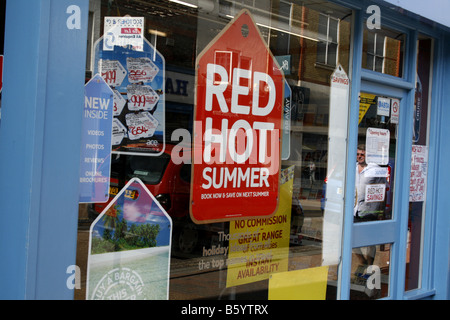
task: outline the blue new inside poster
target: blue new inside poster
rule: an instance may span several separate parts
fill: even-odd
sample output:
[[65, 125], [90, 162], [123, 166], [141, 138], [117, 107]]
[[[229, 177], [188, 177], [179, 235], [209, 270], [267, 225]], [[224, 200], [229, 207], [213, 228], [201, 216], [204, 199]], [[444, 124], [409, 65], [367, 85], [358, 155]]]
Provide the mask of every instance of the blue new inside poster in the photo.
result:
[[97, 202], [106, 202], [109, 198], [110, 167], [111, 161], [111, 136], [113, 113], [113, 92], [100, 75], [96, 74], [85, 86], [85, 101], [83, 113], [82, 132], [82, 144], [80, 170], [80, 202], [84, 203]]
[[99, 73], [114, 92], [114, 116], [112, 128], [112, 152], [122, 154], [131, 154], [155, 156], [163, 153], [165, 146], [165, 96], [164, 92], [165, 78], [165, 59], [145, 38], [143, 42], [143, 51], [136, 50], [132, 45], [120, 46], [114, 46], [113, 50], [103, 50], [103, 37], [95, 45], [94, 72]]

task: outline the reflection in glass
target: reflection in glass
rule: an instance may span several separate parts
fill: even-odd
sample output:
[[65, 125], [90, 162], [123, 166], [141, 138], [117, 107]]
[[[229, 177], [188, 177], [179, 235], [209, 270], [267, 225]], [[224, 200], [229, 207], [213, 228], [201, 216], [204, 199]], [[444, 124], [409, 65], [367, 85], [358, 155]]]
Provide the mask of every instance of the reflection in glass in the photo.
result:
[[430, 110], [430, 96], [432, 61], [432, 40], [426, 37], [420, 36], [418, 42], [418, 48], [416, 82], [413, 130], [413, 140], [411, 166], [410, 195], [408, 227], [408, 244], [406, 256], [406, 269], [405, 290], [418, 289], [421, 285], [421, 272], [423, 260], [423, 235], [425, 214], [426, 194], [427, 190], [426, 187], [428, 167], [428, 117]]
[[392, 204], [394, 185], [394, 175], [396, 160], [396, 133], [398, 120], [394, 113], [391, 113], [391, 108], [393, 104], [399, 106], [401, 100], [388, 97], [378, 96], [374, 94], [360, 92], [359, 128], [355, 182], [355, 205], [354, 210], [355, 222], [371, 221], [378, 220], [387, 220], [392, 218]]
[[325, 65], [334, 66], [336, 65], [337, 57], [338, 38], [339, 30], [339, 19], [334, 18], [329, 15], [324, 14], [320, 14], [319, 17], [318, 34], [318, 38], [320, 41], [317, 45], [317, 62], [322, 63]]
[[367, 149], [365, 144], [359, 144], [357, 148], [357, 163], [355, 181], [355, 203], [354, 212], [355, 222], [370, 221], [380, 220], [383, 218], [386, 202], [385, 196], [386, 194], [386, 183], [387, 169], [375, 163], [366, 161], [366, 155]]
[[362, 61], [362, 67], [366, 69], [398, 77], [403, 77], [403, 67], [405, 34], [385, 28], [370, 30], [364, 27]]
[[383, 298], [389, 296], [389, 278], [390, 270], [389, 266], [390, 258], [390, 244], [381, 244], [383, 245], [371, 246], [367, 246], [353, 249], [352, 258], [352, 266], [350, 280], [350, 300], [371, 300]]
[[[140, 177], [173, 219], [169, 299], [268, 299], [269, 275], [276, 272], [282, 273], [319, 267], [327, 263], [326, 299], [336, 299], [337, 265], [339, 260], [345, 184], [348, 91], [330, 85], [330, 78], [336, 72], [349, 74], [352, 11], [330, 3], [313, 1], [243, 1], [221, 0], [214, 6], [214, 1], [202, 1], [202, 8], [191, 8], [165, 0], [156, 0], [116, 2], [111, 6], [109, 1], [91, 0], [95, 19], [94, 42], [103, 34], [99, 27], [104, 16], [144, 16], [146, 24], [145, 37], [164, 56], [166, 64], [166, 113], [165, 124], [167, 141], [165, 153], [152, 159], [120, 156], [113, 167], [114, 175], [110, 192], [113, 197], [131, 177]], [[174, 164], [172, 148], [179, 140], [171, 141], [172, 133], [183, 128], [192, 135], [195, 88], [195, 62], [198, 55], [242, 9], [249, 9], [264, 41], [284, 72], [287, 88], [285, 98], [290, 98], [287, 110], [289, 143], [283, 155], [278, 212], [270, 219], [249, 219], [200, 225], [193, 222], [189, 217], [190, 166]], [[106, 204], [90, 204], [79, 209], [85, 225], [80, 223], [77, 263], [83, 269], [86, 252], [86, 226], [104, 209]], [[235, 51], [231, 54], [217, 53], [217, 59], [235, 59]], [[81, 290], [76, 293], [78, 299], [84, 296]], [[349, 83], [348, 79], [342, 78], [344, 86]], [[249, 60], [243, 68], [251, 68]]]

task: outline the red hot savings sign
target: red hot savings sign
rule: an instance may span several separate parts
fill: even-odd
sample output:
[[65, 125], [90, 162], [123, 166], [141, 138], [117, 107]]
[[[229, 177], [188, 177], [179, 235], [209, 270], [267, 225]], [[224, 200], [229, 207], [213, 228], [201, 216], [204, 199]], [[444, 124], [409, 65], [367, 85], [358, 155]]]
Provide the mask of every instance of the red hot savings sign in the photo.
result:
[[206, 223], [254, 217], [267, 217], [275, 213], [278, 205], [281, 137], [283, 106], [284, 77], [276, 61], [261, 36], [248, 10], [243, 10], [209, 45], [198, 57], [196, 79], [196, 102], [194, 120], [194, 140], [191, 191], [191, 217], [197, 223]]

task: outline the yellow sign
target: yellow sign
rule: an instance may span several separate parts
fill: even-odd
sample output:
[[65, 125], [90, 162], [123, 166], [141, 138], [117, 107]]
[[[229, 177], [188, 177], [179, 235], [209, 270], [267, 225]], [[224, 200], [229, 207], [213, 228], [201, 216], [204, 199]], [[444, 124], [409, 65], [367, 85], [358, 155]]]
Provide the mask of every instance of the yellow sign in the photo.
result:
[[319, 267], [292, 271], [274, 274], [269, 277], [269, 294], [268, 296], [269, 300], [325, 300], [326, 296], [326, 292], [328, 272], [328, 266]]
[[360, 93], [359, 113], [359, 124], [365, 115], [371, 105], [376, 104], [375, 98], [376, 96], [372, 94], [362, 93]]
[[245, 284], [267, 279], [272, 273], [288, 271], [288, 265], [290, 228], [294, 167], [290, 167], [282, 171], [281, 178], [281, 185], [279, 206], [277, 211], [271, 218], [263, 218], [240, 220], [230, 222], [230, 230], [227, 281], [227, 287]]

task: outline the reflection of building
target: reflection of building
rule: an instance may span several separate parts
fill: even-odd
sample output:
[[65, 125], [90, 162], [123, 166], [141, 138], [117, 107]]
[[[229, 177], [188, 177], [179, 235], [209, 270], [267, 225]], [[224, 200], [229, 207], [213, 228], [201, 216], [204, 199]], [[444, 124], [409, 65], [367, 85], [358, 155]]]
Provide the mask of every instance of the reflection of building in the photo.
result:
[[[330, 77], [337, 64], [341, 64], [344, 70], [349, 71], [349, 65], [351, 13], [334, 7], [328, 7], [322, 3], [318, 5], [312, 4], [299, 5], [280, 2], [280, 8], [289, 6], [290, 10], [283, 11], [302, 17], [301, 21], [291, 19], [289, 14], [285, 16], [290, 25], [297, 30], [298, 35], [286, 34], [275, 30], [271, 35], [271, 48], [275, 55], [289, 55], [291, 59], [291, 70], [286, 76], [292, 87], [294, 104], [297, 108], [292, 127], [292, 140], [296, 150], [297, 157], [293, 153], [289, 160], [305, 170], [305, 161], [312, 159], [317, 162], [319, 177], [322, 181], [326, 178], [327, 170], [327, 142], [328, 132], [335, 129], [329, 127]], [[363, 66], [373, 70], [397, 76], [401, 75], [403, 42], [393, 39], [396, 35], [391, 31], [375, 30], [379, 32], [364, 32]], [[317, 198], [321, 196], [321, 186], [317, 185], [312, 195]]]
[[[302, 5], [291, 4], [294, 16], [302, 17], [301, 21], [292, 19], [290, 25], [297, 29], [298, 35], [290, 35], [288, 44], [285, 52], [280, 52], [277, 41], [271, 48], [277, 55], [290, 54], [292, 63], [291, 72], [287, 77], [293, 91], [293, 104], [297, 107], [292, 124], [291, 145], [294, 152], [291, 152], [291, 158], [286, 162], [297, 166], [296, 175], [298, 177], [296, 185], [300, 197], [319, 200], [323, 195], [323, 183], [327, 174], [328, 132], [334, 128], [329, 128], [330, 92], [330, 76], [338, 64], [348, 71], [349, 61], [350, 27], [351, 12], [339, 8], [322, 4], [309, 3]], [[317, 181], [313, 184], [309, 184], [307, 165], [308, 161], [314, 161], [317, 167]], [[277, 38], [283, 36], [280, 32], [276, 32]], [[311, 207], [319, 210], [319, 205]]]
[[364, 35], [363, 59], [362, 64], [367, 69], [392, 75], [397, 77], [402, 75], [403, 63], [403, 48], [405, 35], [400, 33], [396, 33], [390, 30], [384, 29], [386, 30], [379, 30], [371, 31], [365, 30]]

